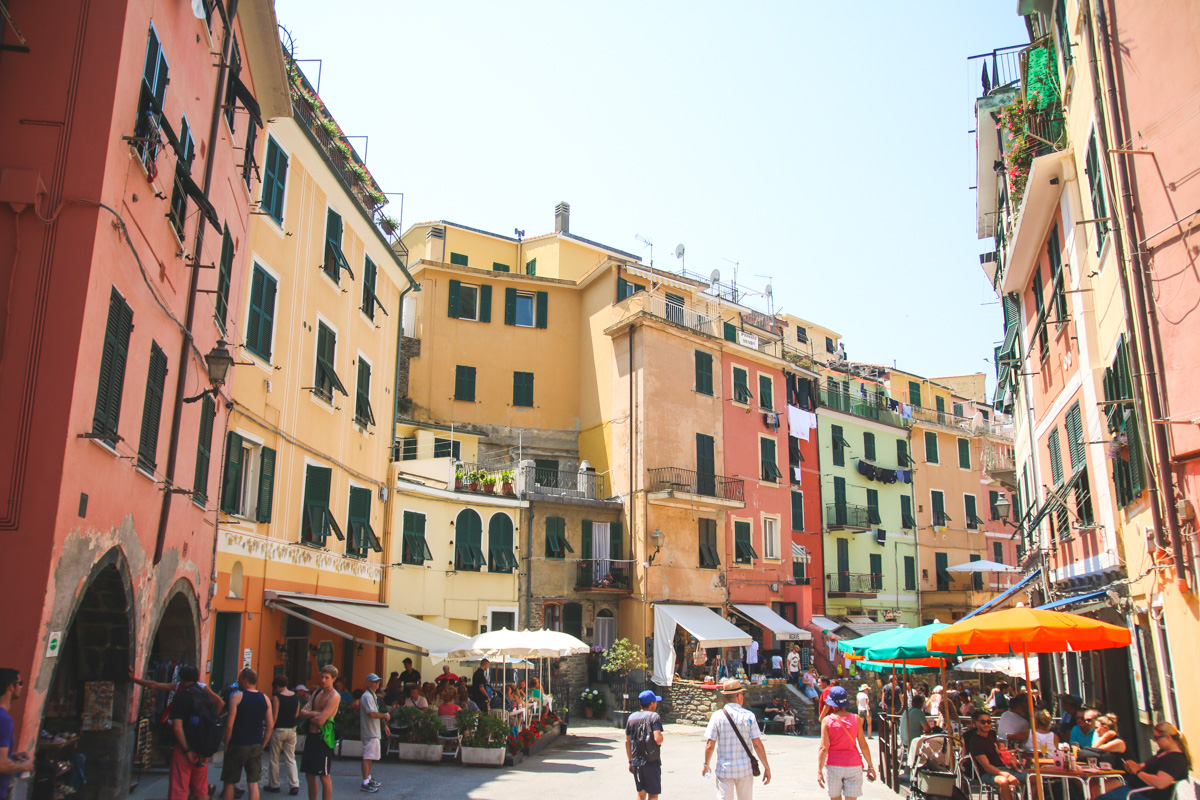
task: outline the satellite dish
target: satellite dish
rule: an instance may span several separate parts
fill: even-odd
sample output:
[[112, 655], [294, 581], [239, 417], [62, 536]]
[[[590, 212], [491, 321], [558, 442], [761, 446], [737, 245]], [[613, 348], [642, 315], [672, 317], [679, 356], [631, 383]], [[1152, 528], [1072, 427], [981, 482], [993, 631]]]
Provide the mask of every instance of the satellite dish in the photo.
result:
[[710, 275], [710, 281], [714, 283], [719, 282], [720, 278], [720, 274], [718, 269], [713, 269]]
[[773, 296], [773, 288], [771, 284], [767, 284], [765, 288], [765, 294], [768, 296]]
[[681, 243], [677, 245], [674, 251], [675, 257], [682, 259], [685, 254], [685, 245]]
[[191, 4], [194, 17], [198, 19], [207, 19], [207, 12], [205, 6], [204, 0], [192, 0]]

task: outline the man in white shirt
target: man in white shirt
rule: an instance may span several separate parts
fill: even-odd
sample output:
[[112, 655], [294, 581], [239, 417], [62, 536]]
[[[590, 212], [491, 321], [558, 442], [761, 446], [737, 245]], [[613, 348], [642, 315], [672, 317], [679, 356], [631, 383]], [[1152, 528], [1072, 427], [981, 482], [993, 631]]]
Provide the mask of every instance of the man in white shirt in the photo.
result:
[[1027, 700], [1025, 693], [1020, 693], [1012, 698], [1009, 709], [1002, 714], [997, 725], [996, 735], [1002, 741], [1008, 743], [1020, 743], [1028, 740], [1031, 727], [1028, 717]]
[[783, 677], [783, 660], [782, 656], [779, 652], [775, 652], [771, 658], [772, 678], [779, 678]]
[[758, 673], [759, 653], [759, 645], [757, 640], [752, 640], [747, 650], [746, 664], [747, 666], [746, 672], [752, 675]]
[[702, 775], [707, 775], [710, 769], [709, 763], [715, 750], [717, 755], [715, 773], [718, 798], [722, 800], [751, 800], [753, 791], [753, 771], [749, 747], [753, 749], [761, 766], [764, 786], [770, 782], [771, 774], [766, 752], [761, 740], [761, 734], [754, 713], [742, 707], [744, 688], [739, 680], [730, 678], [723, 682], [721, 691], [725, 699], [725, 706], [713, 713], [707, 727]]
[[798, 646], [793, 646], [787, 657], [788, 676], [788, 682], [794, 686], [798, 686], [800, 670], [800, 655]]
[[409, 687], [409, 696], [404, 703], [404, 707], [415, 707], [421, 709], [425, 709], [429, 708], [427, 700], [420, 694], [420, 687], [416, 686]]

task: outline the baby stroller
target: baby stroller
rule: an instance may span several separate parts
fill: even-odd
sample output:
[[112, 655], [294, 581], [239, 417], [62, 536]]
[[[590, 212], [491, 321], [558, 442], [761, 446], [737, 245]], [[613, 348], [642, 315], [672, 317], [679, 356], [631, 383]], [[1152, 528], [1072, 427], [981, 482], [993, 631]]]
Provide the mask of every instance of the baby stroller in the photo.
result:
[[910, 792], [913, 797], [934, 800], [949, 800], [954, 794], [956, 779], [953, 748], [948, 734], [938, 733], [919, 737], [912, 741], [908, 749], [908, 763], [910, 779]]

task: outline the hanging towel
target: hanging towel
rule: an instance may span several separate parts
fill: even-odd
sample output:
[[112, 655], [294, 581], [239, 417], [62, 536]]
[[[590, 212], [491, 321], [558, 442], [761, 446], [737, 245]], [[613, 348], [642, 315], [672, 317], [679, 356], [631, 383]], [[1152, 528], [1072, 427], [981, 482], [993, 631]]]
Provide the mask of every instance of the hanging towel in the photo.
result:
[[817, 417], [815, 413], [802, 409], [800, 411], [800, 418], [803, 424], [806, 425], [808, 430], [812, 430], [817, 428]]
[[800, 485], [801, 483], [802, 469], [799, 467], [794, 467], [793, 470], [794, 480], [795, 484]]
[[815, 427], [816, 415], [794, 406], [788, 405], [787, 410], [787, 415], [789, 431], [789, 435], [805, 441], [809, 441], [811, 429]]
[[865, 476], [869, 473], [867, 473], [868, 464], [860, 459], [857, 463], [857, 470], [860, 474]]
[[878, 471], [879, 480], [886, 484], [893, 484], [897, 482], [897, 475], [895, 470], [884, 469], [880, 468]]
[[900, 406], [897, 400], [892, 399], [888, 399], [887, 403], [889, 410], [895, 412], [899, 410]]

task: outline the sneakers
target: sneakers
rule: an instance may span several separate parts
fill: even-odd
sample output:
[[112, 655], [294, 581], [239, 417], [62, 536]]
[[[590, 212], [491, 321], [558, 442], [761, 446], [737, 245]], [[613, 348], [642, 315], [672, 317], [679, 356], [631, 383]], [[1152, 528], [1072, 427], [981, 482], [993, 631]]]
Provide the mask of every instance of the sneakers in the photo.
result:
[[369, 785], [377, 787], [381, 787], [382, 784], [373, 778], [369, 778], [368, 781]]
[[267, 785], [269, 786], [263, 787], [263, 791], [274, 793], [278, 793], [281, 791], [281, 787], [275, 786], [271, 786]]
[[294, 796], [299, 794], [299, 787], [295, 786], [290, 788], [288, 794]]
[[360, 785], [360, 791], [368, 793], [375, 793], [379, 791], [379, 785], [373, 785], [370, 783], [364, 783]]

